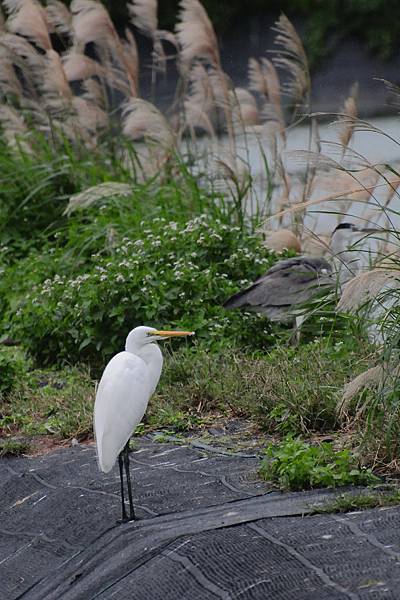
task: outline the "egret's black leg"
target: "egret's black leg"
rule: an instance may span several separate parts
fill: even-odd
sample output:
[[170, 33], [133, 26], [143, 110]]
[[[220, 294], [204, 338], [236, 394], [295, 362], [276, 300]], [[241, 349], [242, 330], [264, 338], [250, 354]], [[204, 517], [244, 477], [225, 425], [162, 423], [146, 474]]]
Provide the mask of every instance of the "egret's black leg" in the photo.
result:
[[123, 459], [122, 455], [123, 451], [118, 455], [119, 470], [121, 487], [121, 491], [122, 513], [122, 521], [127, 521], [128, 519], [126, 511], [124, 496], [123, 472]]
[[125, 470], [127, 485], [129, 501], [130, 515], [130, 520], [134, 520], [135, 518], [134, 506], [133, 504], [132, 489], [130, 473], [130, 469], [129, 454], [130, 450], [129, 445], [129, 439], [123, 451], [124, 453]]

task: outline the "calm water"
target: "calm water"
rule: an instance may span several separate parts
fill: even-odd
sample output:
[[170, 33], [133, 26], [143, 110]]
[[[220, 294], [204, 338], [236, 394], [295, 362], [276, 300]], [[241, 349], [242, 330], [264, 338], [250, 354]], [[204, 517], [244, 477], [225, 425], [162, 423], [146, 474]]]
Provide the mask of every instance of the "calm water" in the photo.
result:
[[[347, 165], [354, 169], [354, 175], [360, 183], [350, 176], [343, 175], [340, 171], [334, 170], [329, 174], [324, 168], [319, 168], [312, 193], [307, 199], [319, 199], [325, 196], [371, 185], [374, 177], [373, 173], [358, 175], [358, 171], [363, 163], [400, 165], [400, 117], [383, 117], [373, 119], [368, 122], [378, 131], [358, 131], [354, 133], [347, 156]], [[372, 224], [384, 225], [385, 214], [380, 208], [388, 192], [388, 187], [378, 186], [385, 181], [380, 179], [373, 195], [366, 201], [365, 196], [352, 202], [331, 202], [314, 205], [308, 209], [305, 224], [311, 230], [317, 232], [329, 232], [336, 224], [339, 217], [328, 214], [334, 211], [346, 212], [348, 216], [347, 220], [359, 221], [360, 217]], [[236, 169], [250, 170], [255, 184], [255, 193], [247, 202], [249, 211], [254, 210], [256, 205], [265, 207], [266, 175], [263, 153], [269, 163], [272, 164], [272, 155], [267, 141], [250, 134], [238, 141], [236, 149], [240, 159], [236, 164]], [[281, 152], [282, 161], [289, 176], [291, 189], [290, 199], [292, 203], [301, 200], [303, 192], [302, 178], [306, 167], [306, 158], [296, 151], [306, 151], [309, 147], [310, 128], [306, 126], [300, 126], [290, 130], [285, 150]], [[319, 128], [322, 155], [337, 161], [341, 161], [342, 149], [337, 145], [338, 137], [338, 127], [326, 124]], [[203, 166], [209, 173], [215, 166], [215, 160], [225, 160], [229, 165], [229, 144], [226, 136], [215, 144], [203, 141], [207, 163]], [[272, 213], [276, 211], [283, 190], [277, 188], [274, 193]], [[391, 212], [386, 212], [386, 218], [390, 218], [393, 225], [400, 228], [400, 218]], [[391, 209], [400, 211], [400, 200], [396, 195], [390, 205]], [[285, 218], [288, 225], [291, 218]]]

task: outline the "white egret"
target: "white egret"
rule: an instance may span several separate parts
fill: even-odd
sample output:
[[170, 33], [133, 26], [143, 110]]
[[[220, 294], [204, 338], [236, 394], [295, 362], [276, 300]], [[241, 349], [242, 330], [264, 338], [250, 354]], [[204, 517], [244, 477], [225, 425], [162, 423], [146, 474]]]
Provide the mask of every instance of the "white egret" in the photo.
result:
[[[111, 471], [118, 457], [121, 488], [122, 512], [122, 521], [133, 520], [135, 516], [132, 495], [132, 489], [129, 468], [129, 442], [131, 435], [145, 413], [149, 400], [157, 385], [162, 371], [163, 357], [160, 349], [155, 342], [167, 338], [193, 335], [193, 332], [179, 331], [161, 331], [145, 326], [139, 326], [132, 330], [127, 337], [124, 351], [115, 355], [106, 366], [101, 378], [97, 391], [94, 409], [94, 427], [97, 449], [98, 462], [100, 470], [106, 473]], [[128, 520], [125, 506], [123, 474], [124, 468], [128, 492], [130, 515]]]

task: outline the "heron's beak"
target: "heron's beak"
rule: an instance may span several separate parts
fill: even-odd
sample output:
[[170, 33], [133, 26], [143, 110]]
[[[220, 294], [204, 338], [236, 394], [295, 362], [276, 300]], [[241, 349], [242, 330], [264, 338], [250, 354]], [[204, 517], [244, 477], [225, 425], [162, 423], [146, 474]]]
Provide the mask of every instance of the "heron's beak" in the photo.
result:
[[171, 337], [178, 337], [193, 336], [195, 332], [185, 331], [161, 331], [155, 330], [157, 331], [153, 331], [149, 332], [149, 335], [154, 336], [159, 336], [164, 338]]
[[386, 231], [384, 228], [379, 228], [365, 227], [367, 228], [361, 228], [356, 230], [363, 233], [382, 233]]

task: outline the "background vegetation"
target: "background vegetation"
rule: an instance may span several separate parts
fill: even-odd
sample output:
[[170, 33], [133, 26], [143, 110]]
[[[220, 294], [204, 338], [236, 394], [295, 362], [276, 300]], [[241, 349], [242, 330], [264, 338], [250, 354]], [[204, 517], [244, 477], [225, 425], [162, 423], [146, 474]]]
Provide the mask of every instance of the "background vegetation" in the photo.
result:
[[[242, 0], [224, 1], [204, 0], [204, 5], [218, 33], [222, 34], [236, 27], [241, 27], [244, 19], [266, 14], [273, 22], [283, 10], [291, 20], [301, 23], [307, 50], [313, 64], [334, 50], [343, 40], [354, 36], [361, 40], [368, 51], [376, 53], [384, 59], [390, 58], [396, 51], [398, 38], [400, 34], [400, 8], [397, 0], [331, 0], [324, 2], [317, 0], [250, 0], [244, 4]], [[159, 7], [160, 24], [162, 28], [171, 28], [175, 22], [179, 4], [178, 0], [164, 0]], [[122, 26], [127, 17], [125, 0], [105, 0], [104, 2], [118, 26]]]

